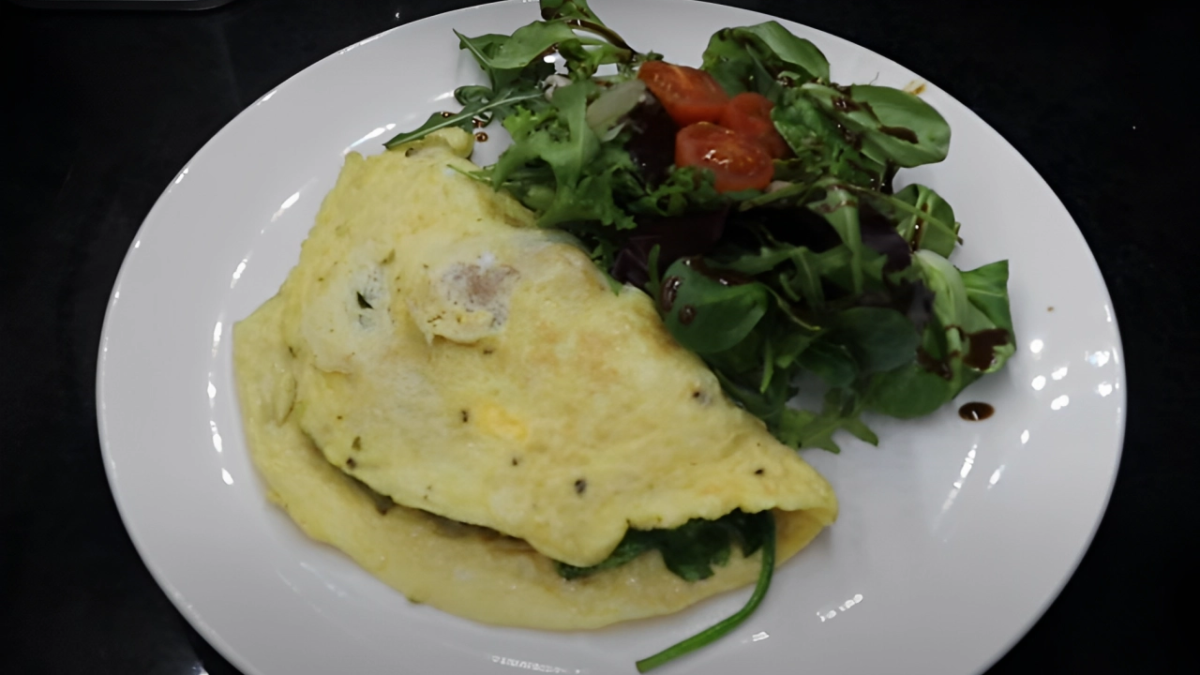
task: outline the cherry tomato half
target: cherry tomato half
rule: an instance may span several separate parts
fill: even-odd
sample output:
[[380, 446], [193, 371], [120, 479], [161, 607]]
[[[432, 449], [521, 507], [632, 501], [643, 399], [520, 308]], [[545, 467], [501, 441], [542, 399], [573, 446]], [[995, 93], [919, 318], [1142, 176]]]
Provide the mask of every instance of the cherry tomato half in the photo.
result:
[[763, 95], [751, 92], [744, 92], [734, 97], [723, 110], [719, 123], [723, 126], [754, 138], [761, 144], [773, 158], [783, 158], [790, 154], [790, 148], [777, 131], [770, 116], [774, 104]]
[[676, 135], [675, 162], [678, 167], [695, 166], [712, 170], [715, 175], [715, 187], [718, 192], [730, 192], [751, 189], [765, 189], [772, 180], [774, 167], [770, 155], [756, 140], [744, 134], [707, 122], [702, 122], [682, 128]]
[[641, 65], [638, 76], [661, 103], [666, 111], [677, 124], [684, 126], [702, 121], [717, 122], [720, 118], [724, 107], [729, 100], [728, 96], [712, 76], [706, 72], [695, 68], [670, 64], [659, 61], [650, 61]]

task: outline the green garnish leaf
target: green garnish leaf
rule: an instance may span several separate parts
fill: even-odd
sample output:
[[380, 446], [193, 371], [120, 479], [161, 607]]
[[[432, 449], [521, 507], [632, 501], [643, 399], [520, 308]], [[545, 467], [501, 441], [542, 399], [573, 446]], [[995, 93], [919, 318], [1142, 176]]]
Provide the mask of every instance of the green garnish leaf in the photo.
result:
[[840, 453], [840, 446], [832, 439], [835, 432], [845, 430], [861, 440], [872, 445], [878, 445], [878, 438], [859, 418], [866, 403], [846, 389], [833, 388], [826, 394], [824, 406], [820, 413], [788, 408], [784, 413], [779, 433], [781, 440], [794, 447], [811, 447], [820, 448], [835, 454]]
[[[890, 203], [898, 208], [896, 229], [900, 235], [906, 239], [914, 250], [923, 249], [930, 250], [944, 257], [950, 256], [956, 246], [959, 228], [952, 207], [932, 189], [922, 185], [913, 184], [905, 188], [893, 196]], [[910, 206], [907, 210], [895, 202]]]
[[807, 186], [824, 177], [833, 177], [852, 185], [876, 188], [885, 183], [888, 170], [887, 162], [878, 160], [863, 153], [857, 136], [824, 111], [811, 97], [805, 95], [802, 90], [789, 90], [781, 102], [772, 109], [771, 116], [777, 130], [795, 153], [795, 157], [776, 162], [776, 178]]
[[821, 377], [830, 387], [839, 388], [852, 386], [858, 374], [858, 367], [854, 357], [848, 348], [831, 340], [817, 340], [798, 356], [800, 367]]
[[527, 206], [539, 213], [538, 224], [544, 228], [579, 222], [596, 222], [622, 229], [633, 228], [633, 218], [616, 204], [613, 196], [617, 172], [631, 170], [633, 166], [628, 154], [610, 145], [604, 145], [587, 122], [588, 100], [597, 91], [597, 85], [588, 79], [555, 89], [548, 108], [537, 113], [523, 112], [510, 116], [504, 123], [514, 142], [488, 171], [493, 187], [508, 189]]
[[568, 580], [573, 580], [586, 577], [596, 573], [622, 566], [655, 547], [655, 539], [652, 535], [652, 531], [630, 530], [617, 547], [605, 560], [595, 565], [584, 567], [579, 567], [556, 561], [555, 566], [559, 575]]
[[784, 90], [784, 83], [791, 84], [815, 80], [829, 81], [829, 63], [818, 48], [809, 41], [795, 36], [776, 21], [769, 21], [757, 25], [720, 30], [711, 37], [703, 56], [703, 69], [709, 72], [730, 95], [748, 91], [760, 93], [778, 103]]
[[[970, 271], [962, 271], [960, 275], [970, 303], [980, 311], [993, 326], [1012, 332], [1013, 328], [1008, 295], [1006, 290], [1009, 270], [1007, 261], [998, 261]], [[1005, 359], [1012, 355], [1012, 350], [1006, 350], [1003, 355]], [[1002, 363], [995, 364], [988, 372], [994, 372]], [[1015, 348], [1015, 341], [1009, 340], [1009, 346]]]
[[854, 357], [860, 372], [869, 373], [891, 370], [911, 361], [921, 339], [909, 318], [894, 309], [877, 307], [852, 307], [837, 314], [830, 325], [830, 330], [824, 339], [843, 347]]
[[1006, 289], [1009, 268], [1005, 260], [968, 272], [961, 272], [944, 258], [931, 251], [923, 250], [914, 255], [914, 262], [923, 282], [934, 294], [931, 317], [913, 362], [873, 377], [867, 402], [871, 410], [899, 418], [912, 418], [929, 414], [955, 397], [961, 390], [984, 374], [997, 371], [1015, 352], [1015, 343]]
[[399, 145], [420, 139], [437, 130], [456, 127], [469, 131], [473, 130], [476, 119], [486, 116], [490, 116], [507, 108], [510, 109], [520, 104], [528, 104], [543, 97], [541, 91], [519, 90], [509, 87], [491, 96], [483, 96], [473, 88], [472, 95], [476, 97], [460, 111], [452, 114], [434, 113], [418, 129], [398, 134], [383, 144], [390, 149]]
[[755, 327], [768, 310], [770, 303], [770, 293], [761, 283], [731, 283], [723, 280], [719, 271], [709, 271], [700, 258], [678, 260], [668, 268], [663, 277], [660, 308], [669, 331], [685, 347], [701, 355], [727, 350], [742, 341]]
[[869, 85], [852, 85], [848, 87], [838, 87], [817, 83], [807, 83], [800, 86], [799, 91], [843, 127], [861, 148], [863, 154], [880, 163], [891, 163], [901, 167], [912, 167], [942, 161], [947, 155], [950, 139], [950, 128], [942, 116], [931, 106], [916, 95], [894, 88]]
[[674, 529], [629, 530], [618, 546], [603, 562], [587, 567], [579, 567], [560, 562], [555, 563], [557, 572], [564, 578], [570, 580], [581, 578], [626, 564], [645, 552], [658, 549], [668, 570], [686, 581], [698, 581], [713, 576], [713, 566], [723, 566], [728, 563], [732, 543], [739, 543], [744, 557], [749, 557], [763, 545], [762, 514], [746, 514], [738, 509], [716, 520], [693, 519]]
[[638, 673], [646, 673], [670, 661], [715, 642], [734, 630], [756, 611], [769, 589], [775, 565], [776, 537], [774, 517], [770, 510], [755, 515], [755, 529], [761, 537], [762, 558], [759, 577], [754, 590], [746, 605], [736, 613], [711, 627], [655, 654], [636, 662]]
[[836, 181], [831, 181], [826, 184], [823, 199], [808, 203], [807, 208], [824, 218], [833, 228], [850, 254], [848, 269], [851, 285], [851, 290], [855, 293], [862, 293], [864, 289], [864, 269], [862, 236], [859, 224], [859, 208], [857, 196], [847, 187]]

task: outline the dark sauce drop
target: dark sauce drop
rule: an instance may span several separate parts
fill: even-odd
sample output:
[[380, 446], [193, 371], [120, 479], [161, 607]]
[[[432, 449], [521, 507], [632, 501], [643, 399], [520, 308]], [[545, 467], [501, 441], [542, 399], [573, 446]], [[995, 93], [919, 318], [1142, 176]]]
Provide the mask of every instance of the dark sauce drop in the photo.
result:
[[857, 151], [862, 150], [862, 134], [854, 132], [840, 124], [836, 124], [836, 127], [848, 145], [849, 145]]
[[911, 129], [904, 127], [894, 127], [881, 125], [878, 130], [885, 134], [913, 144], [917, 144], [919, 139], [916, 133]]
[[475, 139], [479, 142], [485, 142], [488, 140], [488, 136], [486, 132], [477, 132], [475, 135]]
[[480, 119], [476, 118], [472, 120], [473, 126], [478, 129], [487, 125], [487, 121]]
[[965, 335], [968, 341], [968, 350], [963, 359], [963, 363], [978, 370], [985, 370], [991, 366], [994, 360], [994, 350], [1009, 343], [1009, 336], [1007, 331], [1001, 328], [996, 328], [979, 331]]
[[660, 306], [662, 311], [666, 312], [672, 309], [680, 287], [682, 282], [681, 278], [677, 276], [671, 276], [663, 281], [660, 293]]
[[454, 114], [453, 113], [449, 111], [443, 111], [439, 114], [444, 118], [448, 118], [450, 117]]
[[679, 322], [684, 325], [688, 325], [695, 319], [696, 311], [694, 307], [690, 305], [686, 305], [679, 311]]
[[833, 107], [837, 110], [845, 112], [856, 111], [862, 110], [862, 107], [857, 103], [849, 98], [843, 96], [832, 98]]
[[990, 404], [979, 402], [970, 402], [960, 407], [958, 412], [961, 418], [968, 421], [982, 421], [992, 416], [996, 409]]

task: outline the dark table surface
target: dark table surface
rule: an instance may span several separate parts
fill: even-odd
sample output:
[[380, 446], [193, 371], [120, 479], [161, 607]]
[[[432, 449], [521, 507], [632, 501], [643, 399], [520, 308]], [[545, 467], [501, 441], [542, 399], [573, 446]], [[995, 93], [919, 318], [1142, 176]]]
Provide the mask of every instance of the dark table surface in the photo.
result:
[[[474, 2], [467, 0], [236, 0], [222, 8], [201, 12], [90, 12], [30, 10], [3, 3], [4, 212], [0, 232], [0, 612], [0, 670], [10, 673], [229, 675], [238, 672], [200, 638], [152, 580], [121, 524], [105, 478], [95, 422], [94, 375], [102, 319], [114, 277], [140, 223], [169, 180], [210, 137], [247, 105], [295, 72], [342, 47], [390, 27]], [[1185, 576], [1196, 560], [1185, 553], [1199, 529], [1195, 378], [1200, 372], [1194, 250], [1197, 126], [1182, 98], [1199, 62], [1196, 12], [1158, 2], [1089, 4], [1084, 11], [1053, 2], [730, 0], [731, 4], [771, 13], [836, 34], [899, 61], [944, 88], [996, 128], [1042, 173], [1076, 220], [1098, 261], [1113, 297], [1125, 344], [1129, 405], [1124, 454], [1110, 507], [1087, 555], [1062, 594], [1019, 644], [988, 672], [992, 675], [1043, 673], [1175, 673], [1194, 658], [1184, 652]]]

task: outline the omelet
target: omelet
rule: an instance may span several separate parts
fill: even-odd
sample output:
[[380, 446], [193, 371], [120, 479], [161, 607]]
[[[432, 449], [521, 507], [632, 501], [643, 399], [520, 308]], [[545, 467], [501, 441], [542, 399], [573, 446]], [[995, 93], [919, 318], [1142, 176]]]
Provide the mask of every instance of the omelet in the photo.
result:
[[532, 214], [511, 198], [469, 177], [472, 138], [459, 130], [448, 130], [371, 158], [350, 153], [335, 187], [327, 196], [295, 266], [277, 295], [234, 328], [235, 370], [250, 453], [273, 498], [310, 537], [333, 544], [408, 597], [478, 621], [550, 629], [581, 629], [673, 611], [757, 578], [760, 552], [745, 558], [737, 552], [708, 579], [689, 583], [669, 572], [654, 550], [625, 565], [571, 581], [558, 576], [553, 561], [587, 567], [605, 560], [630, 529], [672, 529], [694, 518], [715, 519], [734, 511], [775, 510], [780, 564], [836, 518], [837, 502], [830, 485], [792, 450], [775, 440], [760, 421], [728, 400], [704, 362], [672, 340], [647, 294], [628, 285], [616, 291], [575, 240], [562, 232], [536, 229]]

